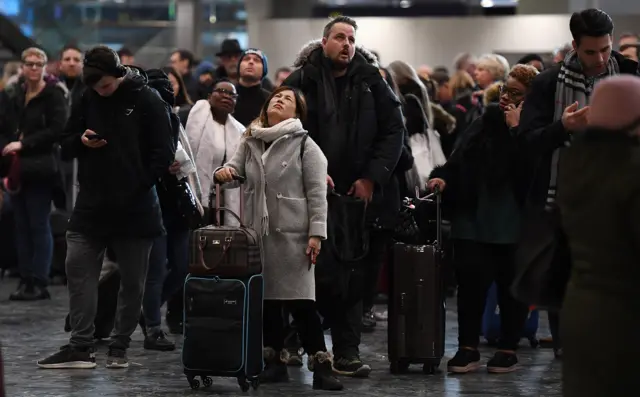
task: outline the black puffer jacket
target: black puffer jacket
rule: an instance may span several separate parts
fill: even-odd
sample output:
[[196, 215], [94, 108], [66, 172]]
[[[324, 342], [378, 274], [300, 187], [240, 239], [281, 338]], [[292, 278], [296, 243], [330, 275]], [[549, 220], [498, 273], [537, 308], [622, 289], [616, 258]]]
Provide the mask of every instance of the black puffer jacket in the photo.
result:
[[[129, 67], [128, 73], [112, 97], [102, 97], [90, 89], [86, 91], [82, 101], [74, 108], [62, 142], [62, 156], [67, 159], [79, 158], [78, 181], [80, 186], [79, 193], [69, 226], [69, 230], [100, 238], [145, 238], [158, 236], [164, 232], [160, 210], [154, 184], [166, 171], [175, 158], [175, 147], [168, 105], [162, 100], [156, 91], [147, 86], [147, 75], [140, 69]], [[92, 149], [83, 145], [80, 138], [87, 128], [103, 136], [108, 145], [98, 149]]]
[[[0, 150], [10, 143], [19, 139], [19, 133], [23, 136], [21, 140], [23, 147], [19, 154], [25, 158], [31, 155], [39, 155], [52, 152], [64, 129], [67, 118], [67, 101], [66, 96], [68, 92], [60, 82], [54, 79], [47, 79], [47, 83], [44, 89], [25, 106], [25, 88], [22, 83], [18, 83], [14, 86], [9, 87], [3, 92], [0, 101]], [[55, 169], [51, 169], [52, 178], [56, 175]]]
[[[349, 111], [339, 116], [348, 127], [348, 143], [345, 156], [333, 156], [337, 149], [326, 144], [328, 134], [335, 134], [327, 124], [327, 115], [336, 110], [327, 108], [325, 98], [325, 87], [323, 81], [323, 54], [320, 41], [313, 41], [303, 48], [294, 64], [298, 69], [291, 74], [283, 84], [289, 86], [299, 88], [304, 94], [307, 101], [308, 115], [305, 125], [311, 136], [319, 145], [329, 160], [329, 173], [336, 184], [336, 190], [340, 193], [346, 193], [352, 183], [361, 178], [369, 179], [375, 183], [376, 189], [369, 213], [369, 219], [381, 218], [376, 223], [393, 223], [400, 206], [399, 190], [395, 170], [402, 151], [405, 133], [405, 129], [399, 100], [380, 74], [375, 56], [359, 46], [346, 75], [349, 81], [346, 91]], [[332, 161], [332, 157], [340, 157], [342, 161]]]

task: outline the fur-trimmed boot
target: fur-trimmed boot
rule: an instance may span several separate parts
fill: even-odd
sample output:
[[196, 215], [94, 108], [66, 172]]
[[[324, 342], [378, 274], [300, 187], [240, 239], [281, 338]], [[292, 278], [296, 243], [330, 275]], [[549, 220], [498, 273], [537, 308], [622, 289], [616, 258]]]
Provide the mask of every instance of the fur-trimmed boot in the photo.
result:
[[289, 380], [287, 364], [289, 355], [286, 349], [284, 349], [278, 354], [273, 348], [267, 347], [264, 350], [264, 358], [265, 366], [263, 371], [260, 376], [260, 383], [277, 383], [286, 382]]
[[310, 370], [313, 371], [313, 389], [319, 390], [336, 391], [343, 390], [343, 385], [333, 374], [332, 358], [329, 352], [318, 352], [309, 358], [310, 364], [308, 365]]

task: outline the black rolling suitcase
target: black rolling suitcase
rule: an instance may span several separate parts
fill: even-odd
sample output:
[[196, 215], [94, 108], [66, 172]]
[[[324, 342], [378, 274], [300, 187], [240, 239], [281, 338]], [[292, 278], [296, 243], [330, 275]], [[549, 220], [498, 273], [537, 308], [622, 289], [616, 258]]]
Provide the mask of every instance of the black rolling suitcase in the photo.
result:
[[262, 315], [263, 301], [263, 275], [255, 275], [246, 280], [226, 278], [193, 276], [189, 275], [186, 279], [184, 289], [184, 339], [182, 355], [182, 362], [185, 373], [192, 389], [200, 388], [200, 381], [194, 378], [199, 377], [205, 387], [211, 386], [213, 382], [210, 376], [219, 377], [236, 377], [243, 392], [249, 391], [250, 386], [257, 390], [259, 383], [258, 377], [263, 369], [263, 319]]
[[436, 237], [429, 244], [419, 245], [395, 243], [392, 250], [390, 261], [388, 336], [388, 352], [391, 372], [395, 374], [405, 372], [411, 364], [422, 364], [424, 373], [431, 374], [436, 372], [444, 355], [446, 311], [442, 264], [442, 233], [441, 196], [437, 191], [426, 198], [435, 201], [436, 213]]
[[216, 219], [216, 225], [195, 230], [192, 234], [191, 274], [185, 280], [183, 297], [184, 311], [182, 364], [186, 375], [192, 389], [199, 389], [201, 381], [205, 388], [213, 384], [211, 377], [236, 377], [243, 392], [248, 391], [250, 387], [257, 389], [259, 385], [259, 376], [263, 369], [263, 296], [262, 257], [259, 239], [254, 231], [241, 224], [237, 227], [221, 226], [220, 211], [229, 211], [242, 222], [244, 205], [243, 191], [241, 187], [240, 214], [236, 215], [228, 209], [220, 206], [221, 189], [216, 185], [216, 201], [214, 209], [210, 200], [209, 210]]

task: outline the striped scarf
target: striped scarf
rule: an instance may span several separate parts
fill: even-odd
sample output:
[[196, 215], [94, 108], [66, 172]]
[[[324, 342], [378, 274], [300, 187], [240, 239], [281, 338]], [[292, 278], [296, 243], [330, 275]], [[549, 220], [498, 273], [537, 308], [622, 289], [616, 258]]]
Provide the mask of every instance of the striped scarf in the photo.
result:
[[[597, 81], [609, 76], [619, 74], [619, 65], [614, 57], [610, 55], [606, 72], [599, 76], [593, 77], [587, 77], [582, 72], [582, 67], [575, 51], [573, 50], [567, 54], [561, 67], [557, 78], [556, 91], [554, 121], [561, 120], [564, 112], [565, 108], [577, 101], [580, 109], [588, 105], [590, 101], [590, 97]], [[555, 150], [552, 156], [551, 168], [551, 172], [546, 204], [549, 208], [555, 201], [557, 194], [557, 185], [558, 169], [560, 154], [562, 147]], [[570, 145], [570, 136], [568, 136], [565, 147]]]

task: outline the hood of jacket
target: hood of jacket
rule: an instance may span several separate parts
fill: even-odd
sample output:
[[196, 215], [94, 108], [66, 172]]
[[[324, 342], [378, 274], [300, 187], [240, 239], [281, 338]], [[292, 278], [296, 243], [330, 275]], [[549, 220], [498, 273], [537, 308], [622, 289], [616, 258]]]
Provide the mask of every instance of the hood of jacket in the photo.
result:
[[[295, 68], [299, 68], [312, 61], [310, 59], [311, 55], [317, 51], [322, 51], [322, 40], [312, 40], [303, 46], [299, 52], [293, 65]], [[352, 62], [362, 61], [365, 63], [378, 68], [379, 66], [377, 58], [374, 54], [362, 46], [357, 44], [354, 57]]]
[[143, 87], [147, 85], [148, 81], [148, 77], [145, 71], [141, 68], [133, 66], [125, 66], [126, 70], [126, 74], [117, 91], [116, 92], [120, 95], [127, 95], [136, 92], [140, 91]]

